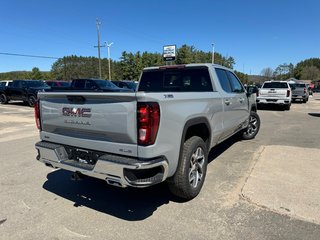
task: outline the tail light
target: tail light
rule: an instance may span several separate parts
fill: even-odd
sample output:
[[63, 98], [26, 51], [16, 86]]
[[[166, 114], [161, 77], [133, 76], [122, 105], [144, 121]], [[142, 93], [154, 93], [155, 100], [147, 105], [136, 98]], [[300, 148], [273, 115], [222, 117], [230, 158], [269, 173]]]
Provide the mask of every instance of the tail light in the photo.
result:
[[138, 136], [138, 144], [141, 145], [145, 146], [154, 144], [154, 143], [156, 139], [160, 121], [160, 109], [158, 103], [154, 102], [138, 102], [137, 109], [137, 114]]
[[304, 95], [306, 92], [306, 88], [304, 88]]
[[38, 99], [35, 103], [34, 108], [35, 115], [35, 119], [36, 125], [39, 130], [41, 130], [40, 114], [40, 103]]
[[285, 97], [289, 97], [290, 95], [290, 90], [287, 90], [287, 96]]
[[259, 95], [259, 89], [256, 93], [257, 98]]

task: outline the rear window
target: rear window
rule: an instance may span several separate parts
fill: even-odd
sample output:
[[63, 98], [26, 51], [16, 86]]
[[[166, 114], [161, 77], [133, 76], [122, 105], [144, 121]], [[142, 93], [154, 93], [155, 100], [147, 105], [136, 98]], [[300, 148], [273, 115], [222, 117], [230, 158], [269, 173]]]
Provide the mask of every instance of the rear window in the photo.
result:
[[264, 83], [263, 88], [288, 88], [288, 84], [284, 82], [266, 82], [268, 83]]
[[306, 86], [306, 84], [290, 84], [291, 87], [300, 88], [305, 88]]
[[177, 69], [161, 69], [146, 71], [143, 72], [139, 86], [139, 91], [152, 92], [209, 92], [213, 91], [211, 80], [207, 67], [202, 67]]

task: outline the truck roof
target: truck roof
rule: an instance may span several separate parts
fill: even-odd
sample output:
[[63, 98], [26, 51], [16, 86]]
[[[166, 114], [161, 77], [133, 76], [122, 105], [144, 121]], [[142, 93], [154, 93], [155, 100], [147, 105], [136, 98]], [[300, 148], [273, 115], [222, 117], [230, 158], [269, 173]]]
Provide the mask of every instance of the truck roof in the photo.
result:
[[216, 68], [221, 68], [226, 69], [232, 71], [234, 71], [233, 70], [223, 66], [217, 64], [205, 63], [193, 63], [189, 64], [185, 64], [169, 65], [157, 66], [151, 67], [147, 67], [143, 69], [144, 71], [147, 70], [153, 70], [162, 69], [169, 68], [167, 69], [174, 68], [195, 67], [199, 67], [203, 66], [210, 67], [212, 66]]

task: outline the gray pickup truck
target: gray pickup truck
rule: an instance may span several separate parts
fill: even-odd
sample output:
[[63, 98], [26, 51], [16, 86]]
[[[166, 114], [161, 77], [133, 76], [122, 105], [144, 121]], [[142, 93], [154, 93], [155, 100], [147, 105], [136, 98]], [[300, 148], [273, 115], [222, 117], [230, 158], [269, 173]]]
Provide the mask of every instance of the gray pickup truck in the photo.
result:
[[288, 85], [290, 85], [292, 92], [292, 100], [293, 102], [298, 100], [303, 102], [304, 103], [308, 102], [309, 98], [309, 93], [307, 84], [303, 83], [291, 83]]
[[205, 179], [208, 160], [208, 153], [211, 148], [238, 132], [245, 139], [253, 139], [259, 131], [260, 119], [256, 112], [256, 107], [251, 105], [248, 99], [249, 95], [233, 71], [218, 65], [206, 64], [189, 64], [169, 66], [144, 68], [136, 92], [47, 92], [39, 93], [39, 100], [35, 108], [36, 123], [40, 131], [41, 141], [35, 144], [38, 154], [36, 159], [50, 167], [65, 169], [73, 172], [73, 178], [79, 178], [85, 175], [105, 180], [108, 184], [123, 187], [129, 186], [136, 187], [147, 187], [167, 180], [169, 187], [173, 194], [185, 199], [191, 199], [199, 194]]

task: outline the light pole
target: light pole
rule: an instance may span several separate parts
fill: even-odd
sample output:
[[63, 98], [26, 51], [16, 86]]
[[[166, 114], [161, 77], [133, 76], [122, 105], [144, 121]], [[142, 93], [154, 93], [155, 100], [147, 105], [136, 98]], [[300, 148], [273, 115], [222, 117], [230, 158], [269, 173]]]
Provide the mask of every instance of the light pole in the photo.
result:
[[108, 55], [108, 61], [109, 75], [109, 80], [111, 80], [111, 67], [110, 64], [111, 66], [110, 61], [111, 63], [110, 54], [110, 48], [112, 44], [113, 46], [113, 42], [112, 41], [109, 45], [106, 41], [105, 44], [106, 47], [107, 45]]
[[102, 45], [101, 47], [100, 43], [100, 27], [101, 23], [97, 17], [96, 22], [97, 33], [98, 39], [98, 45], [94, 47], [97, 47], [98, 49], [98, 54], [99, 70], [99, 75], [100, 79], [102, 78], [101, 69], [101, 61], [100, 48], [103, 47], [105, 47], [105, 45]]
[[212, 64], [214, 64], [214, 43], [212, 43]]

